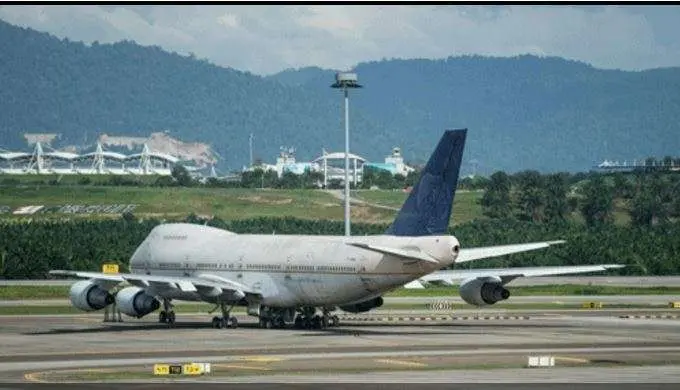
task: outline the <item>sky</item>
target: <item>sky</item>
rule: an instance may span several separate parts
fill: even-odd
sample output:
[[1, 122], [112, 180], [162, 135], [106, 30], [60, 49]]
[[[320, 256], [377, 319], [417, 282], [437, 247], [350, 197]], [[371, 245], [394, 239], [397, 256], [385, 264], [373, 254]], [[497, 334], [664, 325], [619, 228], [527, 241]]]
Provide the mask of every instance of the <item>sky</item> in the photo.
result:
[[358, 63], [393, 58], [441, 58], [471, 54], [503, 57], [524, 54], [561, 57], [586, 62], [598, 68], [636, 70], [680, 65], [680, 6], [670, 5], [633, 6], [491, 5], [275, 5], [143, 5], [124, 6], [68, 5], [0, 5], [0, 19], [15, 25], [31, 28], [75, 41], [109, 43], [130, 39], [142, 45], [157, 45], [168, 51], [194, 55], [218, 65], [262, 75], [272, 74], [285, 69], [313, 66], [337, 70], [349, 70]]

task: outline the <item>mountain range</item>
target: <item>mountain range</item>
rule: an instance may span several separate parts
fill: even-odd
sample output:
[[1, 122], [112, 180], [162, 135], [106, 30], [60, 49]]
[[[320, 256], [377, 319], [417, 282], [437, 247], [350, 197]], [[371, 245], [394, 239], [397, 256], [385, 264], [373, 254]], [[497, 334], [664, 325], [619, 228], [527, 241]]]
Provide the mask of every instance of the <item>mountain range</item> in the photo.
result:
[[[441, 59], [388, 59], [358, 64], [354, 69], [365, 88], [350, 91], [350, 150], [372, 161], [380, 161], [397, 145], [408, 162], [424, 163], [444, 129], [469, 128], [463, 170], [489, 174], [496, 170], [585, 171], [604, 159], [627, 160], [680, 155], [680, 68], [666, 68], [637, 71], [606, 70], [563, 58], [525, 55], [509, 58], [466, 56]], [[253, 133], [253, 156], [272, 163], [281, 146], [296, 147], [298, 161], [317, 158], [323, 149], [342, 152], [344, 145], [344, 104], [341, 92], [331, 88], [335, 71], [315, 67], [287, 70], [271, 76], [261, 76], [215, 65], [204, 59], [125, 41], [109, 44], [75, 42], [0, 21], [0, 147], [7, 150], [27, 150], [24, 133], [58, 133], [61, 145], [80, 145], [104, 133], [114, 136], [146, 137], [155, 132], [163, 132], [183, 141], [206, 143], [221, 156], [217, 167], [223, 170], [239, 169], [249, 161], [249, 135]]]

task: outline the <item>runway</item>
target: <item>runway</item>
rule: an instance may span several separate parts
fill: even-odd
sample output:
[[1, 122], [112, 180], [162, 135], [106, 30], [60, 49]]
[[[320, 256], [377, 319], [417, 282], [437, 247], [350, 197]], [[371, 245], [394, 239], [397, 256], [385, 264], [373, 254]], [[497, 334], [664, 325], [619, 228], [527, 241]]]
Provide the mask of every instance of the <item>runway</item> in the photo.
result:
[[[125, 318], [124, 323], [103, 323], [101, 313], [95, 315], [29, 316], [0, 316], [0, 383], [116, 381], [135, 382], [187, 381], [245, 383], [258, 382], [354, 382], [445, 383], [456, 382], [635, 382], [676, 383], [680, 381], [680, 320], [621, 318], [622, 310], [541, 312], [525, 311], [521, 319], [437, 319], [426, 321], [363, 322], [357, 319], [363, 315], [345, 316], [340, 327], [323, 330], [258, 329], [252, 317], [239, 316], [242, 327], [235, 329], [212, 329], [209, 324], [211, 315], [178, 315], [178, 324], [173, 328], [155, 322], [155, 316], [142, 319]], [[153, 363], [184, 363], [188, 362], [212, 362], [212, 373], [198, 377], [160, 377], [151, 375]], [[526, 368], [527, 358], [536, 355], [549, 355], [555, 357], [555, 366], [547, 368]], [[376, 318], [387, 317], [389, 313], [378, 311], [362, 316]], [[502, 314], [487, 310], [486, 317]]]

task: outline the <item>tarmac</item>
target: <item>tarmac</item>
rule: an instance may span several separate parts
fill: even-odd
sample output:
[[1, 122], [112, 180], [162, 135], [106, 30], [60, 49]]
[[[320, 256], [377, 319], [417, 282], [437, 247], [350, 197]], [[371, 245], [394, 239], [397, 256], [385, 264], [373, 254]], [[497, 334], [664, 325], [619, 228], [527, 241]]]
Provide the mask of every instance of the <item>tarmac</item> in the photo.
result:
[[[352, 383], [361, 384], [377, 382], [404, 383], [585, 383], [680, 383], [680, 328], [679, 309], [631, 311], [623, 309], [497, 311], [493, 309], [475, 310], [476, 315], [454, 312], [411, 311], [398, 318], [395, 313], [378, 310], [363, 314], [342, 314], [340, 326], [323, 330], [259, 329], [253, 317], [239, 316], [241, 326], [236, 329], [211, 329], [210, 314], [179, 314], [174, 327], [157, 323], [155, 313], [139, 320], [124, 316], [122, 323], [103, 323], [103, 313], [74, 315], [0, 316], [0, 387], [10, 384], [99, 382], [154, 383], [182, 382], [257, 383]], [[190, 362], [211, 362], [211, 373], [199, 376], [153, 376], [155, 363], [186, 363]], [[550, 356], [555, 359], [552, 367], [526, 368], [529, 356]]]

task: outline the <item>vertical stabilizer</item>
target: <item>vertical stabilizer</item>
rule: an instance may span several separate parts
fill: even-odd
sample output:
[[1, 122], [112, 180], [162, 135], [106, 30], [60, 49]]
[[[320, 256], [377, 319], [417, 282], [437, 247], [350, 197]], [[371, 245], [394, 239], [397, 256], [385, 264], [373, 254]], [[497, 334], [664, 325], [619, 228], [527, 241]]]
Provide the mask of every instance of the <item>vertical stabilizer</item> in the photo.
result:
[[446, 234], [448, 228], [454, 197], [459, 175], [466, 137], [467, 129], [447, 130], [442, 137], [422, 172], [418, 181], [394, 221], [384, 234], [399, 236], [418, 236]]

